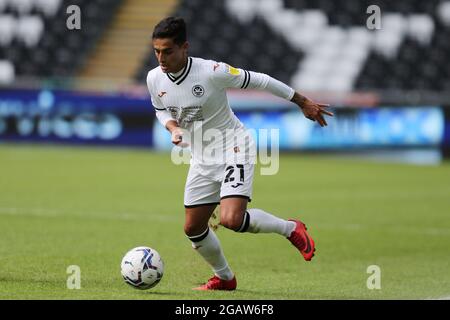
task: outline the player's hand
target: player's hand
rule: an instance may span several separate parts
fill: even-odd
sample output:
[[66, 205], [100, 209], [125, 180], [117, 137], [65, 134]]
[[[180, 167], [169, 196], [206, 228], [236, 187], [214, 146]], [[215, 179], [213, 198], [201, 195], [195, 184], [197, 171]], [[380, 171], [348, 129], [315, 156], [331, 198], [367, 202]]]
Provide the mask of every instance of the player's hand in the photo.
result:
[[324, 117], [324, 115], [333, 116], [333, 113], [332, 113], [324, 109], [330, 106], [328, 104], [324, 104], [316, 103], [311, 100], [307, 98], [306, 98], [303, 103], [300, 107], [305, 117], [313, 121], [317, 121], [320, 125], [322, 127], [327, 126], [327, 123]]
[[331, 117], [334, 115], [330, 112], [324, 109], [330, 106], [329, 104], [316, 103], [308, 99], [305, 102], [301, 108], [305, 117], [309, 119], [309, 120], [316, 121], [320, 124], [321, 127], [324, 127], [328, 125], [324, 117], [323, 116], [324, 114]]
[[303, 96], [296, 92], [292, 100], [295, 103], [300, 107], [305, 117], [313, 121], [317, 121], [322, 127], [327, 126], [327, 122], [324, 118], [324, 115], [332, 116], [334, 114], [324, 109], [330, 106], [327, 104], [320, 104], [314, 102], [308, 98]]
[[183, 141], [183, 137], [184, 133], [182, 129], [178, 127], [175, 127], [171, 132], [171, 139], [173, 144], [183, 148], [188, 146], [188, 143], [184, 142]]

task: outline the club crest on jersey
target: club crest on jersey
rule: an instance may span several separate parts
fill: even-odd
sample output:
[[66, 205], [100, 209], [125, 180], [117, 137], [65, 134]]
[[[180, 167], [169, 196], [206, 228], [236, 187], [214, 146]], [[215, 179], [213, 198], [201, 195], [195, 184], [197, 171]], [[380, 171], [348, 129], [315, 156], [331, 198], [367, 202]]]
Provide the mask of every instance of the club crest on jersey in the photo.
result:
[[205, 91], [203, 87], [204, 86], [199, 85], [195, 85], [194, 87], [193, 85], [192, 92], [194, 96], [199, 98], [203, 96]]

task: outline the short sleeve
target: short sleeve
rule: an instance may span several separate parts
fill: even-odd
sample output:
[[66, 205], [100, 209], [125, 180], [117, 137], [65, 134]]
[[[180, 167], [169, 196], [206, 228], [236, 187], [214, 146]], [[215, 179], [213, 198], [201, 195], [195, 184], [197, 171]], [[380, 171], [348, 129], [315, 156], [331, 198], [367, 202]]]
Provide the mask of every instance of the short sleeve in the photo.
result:
[[151, 102], [155, 110], [166, 110], [162, 103], [155, 93], [153, 89], [152, 78], [151, 72], [149, 72], [147, 76], [146, 83], [147, 81], [147, 87], [151, 98]]

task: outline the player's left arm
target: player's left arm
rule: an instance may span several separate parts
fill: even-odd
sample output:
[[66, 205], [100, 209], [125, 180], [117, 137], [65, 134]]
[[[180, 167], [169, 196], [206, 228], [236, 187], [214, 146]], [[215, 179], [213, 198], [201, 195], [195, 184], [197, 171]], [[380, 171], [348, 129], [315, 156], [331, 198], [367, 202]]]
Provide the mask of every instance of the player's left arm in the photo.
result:
[[329, 105], [317, 103], [302, 95], [284, 83], [266, 74], [235, 68], [224, 63], [216, 63], [214, 66], [214, 70], [212, 80], [222, 88], [229, 88], [252, 89], [262, 90], [270, 93], [274, 95], [290, 101], [298, 105], [302, 111], [305, 117], [313, 121], [317, 121], [322, 127], [328, 125], [323, 115], [333, 116], [333, 114], [325, 109]]
[[[327, 126], [327, 123], [323, 115], [333, 116], [333, 114], [325, 109], [330, 105], [317, 103], [297, 92], [286, 84], [278, 80], [273, 78], [266, 74], [249, 71], [246, 71], [250, 77], [250, 81], [248, 88], [263, 90], [271, 93], [276, 96], [286, 99], [298, 105], [306, 118], [319, 123], [321, 127]], [[255, 79], [252, 81], [252, 77]]]
[[269, 92], [276, 96], [286, 99], [298, 105], [305, 117], [313, 121], [317, 121], [321, 127], [327, 126], [327, 123], [323, 115], [333, 116], [333, 114], [325, 109], [330, 105], [317, 103], [297, 92], [286, 84], [266, 74], [250, 71], [245, 71], [249, 78], [247, 88], [262, 90]]

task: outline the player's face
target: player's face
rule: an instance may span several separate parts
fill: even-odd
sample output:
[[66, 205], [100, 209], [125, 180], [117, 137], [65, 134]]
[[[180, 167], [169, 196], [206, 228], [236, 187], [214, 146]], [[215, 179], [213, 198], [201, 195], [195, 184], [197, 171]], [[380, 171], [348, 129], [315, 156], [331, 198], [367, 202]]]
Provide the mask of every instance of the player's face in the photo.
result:
[[158, 61], [162, 71], [165, 73], [175, 73], [181, 70], [185, 65], [187, 61], [187, 55], [188, 43], [186, 42], [181, 46], [174, 43], [172, 39], [168, 38], [158, 38], [153, 40], [153, 47]]

